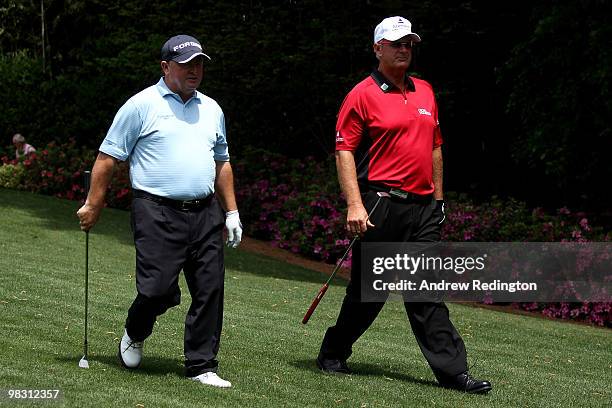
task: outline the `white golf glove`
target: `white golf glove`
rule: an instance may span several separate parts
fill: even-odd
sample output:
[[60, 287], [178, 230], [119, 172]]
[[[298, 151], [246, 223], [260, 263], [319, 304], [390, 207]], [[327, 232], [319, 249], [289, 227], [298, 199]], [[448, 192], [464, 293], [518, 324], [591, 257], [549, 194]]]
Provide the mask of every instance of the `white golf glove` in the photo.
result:
[[445, 221], [446, 217], [446, 211], [445, 204], [444, 200], [436, 200], [436, 211], [440, 213], [440, 220], [437, 224], [441, 224]]
[[238, 210], [234, 210], [226, 213], [226, 218], [225, 225], [227, 229], [228, 233], [226, 244], [233, 248], [237, 248], [241, 241], [242, 235], [242, 226], [240, 221], [239, 214]]

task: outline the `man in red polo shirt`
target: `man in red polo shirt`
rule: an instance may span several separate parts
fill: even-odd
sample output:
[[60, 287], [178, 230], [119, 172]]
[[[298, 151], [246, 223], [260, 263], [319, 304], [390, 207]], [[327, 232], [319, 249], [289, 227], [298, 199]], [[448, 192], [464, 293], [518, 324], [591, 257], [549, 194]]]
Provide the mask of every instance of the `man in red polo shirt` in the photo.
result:
[[[378, 69], [352, 89], [346, 97], [339, 112], [336, 130], [336, 162], [341, 187], [347, 201], [347, 229], [352, 234], [362, 234], [362, 241], [377, 242], [439, 242], [444, 218], [444, 207], [442, 183], [442, 140], [438, 120], [438, 110], [431, 85], [425, 81], [408, 76], [407, 71], [411, 62], [413, 46], [422, 39], [411, 31], [411, 23], [403, 17], [391, 17], [383, 20], [375, 29], [373, 50], [379, 62]], [[472, 378], [468, 371], [465, 345], [449, 318], [449, 311], [443, 302], [431, 303], [404, 303], [413, 332], [422, 351], [440, 384], [445, 387], [471, 393], [486, 393], [492, 389], [490, 382]], [[317, 361], [318, 367], [325, 372], [338, 373], [350, 373], [346, 361], [352, 353], [352, 346], [377, 317], [385, 302], [367, 303], [360, 301], [361, 247], [359, 240], [354, 248], [351, 278], [336, 324], [326, 332]], [[391, 197], [383, 201], [369, 220], [367, 215], [377, 198], [376, 191], [386, 191]]]

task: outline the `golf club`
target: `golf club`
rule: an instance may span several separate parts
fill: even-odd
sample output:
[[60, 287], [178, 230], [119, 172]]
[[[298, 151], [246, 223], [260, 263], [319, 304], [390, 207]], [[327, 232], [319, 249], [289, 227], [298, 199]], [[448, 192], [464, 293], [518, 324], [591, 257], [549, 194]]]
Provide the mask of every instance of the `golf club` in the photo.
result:
[[[306, 313], [303, 318], [302, 324], [306, 324], [309, 320], [314, 311], [318, 305], [320, 301], [325, 294], [328, 288], [331, 281], [344, 262], [350, 251], [359, 237], [359, 235], [355, 235], [355, 237], [351, 241], [345, 252], [330, 275], [327, 281], [320, 289]], [[389, 194], [384, 192], [377, 192], [378, 198], [372, 209], [368, 215], [366, 222], [367, 222], [376, 209], [380, 202], [383, 197], [389, 197]]]
[[[88, 327], [88, 263], [89, 241], [89, 231], [86, 231], [85, 234], [85, 313], [84, 336], [84, 354], [79, 363], [79, 368], [89, 368], [88, 358], [88, 345], [87, 341]], [[84, 171], [84, 183], [86, 198], [89, 191], [90, 185], [91, 171]]]

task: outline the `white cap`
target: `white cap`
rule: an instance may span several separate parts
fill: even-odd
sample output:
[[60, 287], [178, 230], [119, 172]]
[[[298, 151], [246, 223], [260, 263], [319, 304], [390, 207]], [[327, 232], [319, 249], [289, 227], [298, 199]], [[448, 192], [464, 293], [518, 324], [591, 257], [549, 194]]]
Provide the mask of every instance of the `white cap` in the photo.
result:
[[374, 31], [374, 43], [378, 43], [380, 40], [385, 39], [389, 41], [396, 41], [408, 35], [411, 36], [412, 40], [416, 42], [422, 41], [419, 35], [411, 31], [411, 24], [409, 20], [399, 16], [385, 18], [380, 24], [378, 24]]

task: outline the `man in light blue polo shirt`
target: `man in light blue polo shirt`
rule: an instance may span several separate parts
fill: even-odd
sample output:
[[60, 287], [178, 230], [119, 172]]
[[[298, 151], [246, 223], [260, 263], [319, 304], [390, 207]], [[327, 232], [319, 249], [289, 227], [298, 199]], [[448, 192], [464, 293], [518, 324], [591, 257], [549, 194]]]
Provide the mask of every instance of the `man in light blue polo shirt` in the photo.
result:
[[95, 225], [104, 206], [104, 199], [116, 162], [129, 160], [131, 185], [133, 189], [132, 222], [136, 252], [136, 284], [138, 293], [128, 312], [124, 335], [120, 342], [118, 356], [122, 366], [136, 369], [141, 363], [144, 340], [151, 334], [157, 317], [180, 302], [178, 275], [182, 268], [192, 298], [192, 302], [185, 321], [184, 347], [186, 375], [195, 381], [218, 387], [231, 387], [231, 382], [222, 379], [216, 374], [218, 363], [216, 359], [222, 328], [224, 267], [223, 254], [223, 226], [228, 230], [227, 245], [236, 248], [240, 242], [242, 231], [234, 193], [232, 169], [230, 165], [223, 112], [214, 100], [197, 91], [203, 77], [204, 61], [211, 58], [204, 53], [198, 40], [188, 35], [179, 35], [169, 39], [161, 49], [161, 67], [164, 75], [158, 83], [131, 97], [118, 111], [104, 141], [92, 171], [91, 188], [85, 203], [77, 212], [82, 230], [88, 231]]

